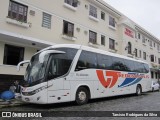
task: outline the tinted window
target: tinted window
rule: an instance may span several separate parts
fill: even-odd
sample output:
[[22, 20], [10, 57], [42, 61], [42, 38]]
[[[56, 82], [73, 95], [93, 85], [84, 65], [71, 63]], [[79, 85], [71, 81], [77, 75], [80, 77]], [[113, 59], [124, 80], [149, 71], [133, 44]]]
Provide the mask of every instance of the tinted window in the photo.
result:
[[134, 62], [135, 68], [135, 70], [133, 71], [143, 73], [148, 73], [149, 72], [149, 68], [148, 65], [142, 63], [136, 62]]
[[112, 64], [111, 68], [112, 70], [123, 71], [127, 71], [130, 69], [125, 65], [124, 60], [125, 59], [114, 57], [112, 57], [113, 64]]
[[93, 68], [97, 68], [97, 62], [96, 58], [97, 58], [95, 53], [90, 52], [86, 51], [82, 51], [82, 52], [79, 58], [78, 62], [76, 66], [76, 71], [82, 70], [85, 69]]
[[83, 51], [82, 52], [79, 59], [77, 64], [76, 67], [76, 71], [86, 69], [92, 68], [101, 69], [110, 70], [123, 71], [132, 72], [147, 73], [149, 72], [149, 68], [147, 64], [136, 62], [131, 60], [127, 60], [122, 58], [114, 57], [106, 55], [100, 54], [96, 54], [91, 52]]
[[134, 72], [134, 65], [133, 61], [128, 60], [124, 60], [124, 64], [126, 65], [127, 70], [125, 71]]
[[143, 64], [145, 71], [145, 73], [148, 73], [150, 69], [148, 65], [147, 64]]
[[65, 51], [64, 52], [66, 53], [60, 54], [52, 54], [50, 59], [49, 68], [48, 75], [48, 79], [53, 79], [57, 77], [59, 77], [66, 74], [68, 72], [72, 62], [77, 51], [76, 49], [75, 49], [59, 48], [55, 50]]
[[67, 59], [73, 60], [78, 50], [73, 48], [57, 48], [54, 50], [62, 51], [66, 52], [65, 53], [64, 57], [67, 57]]
[[133, 66], [132, 61], [121, 59], [123, 58], [119, 58], [105, 55], [98, 54], [97, 56], [98, 58], [98, 68], [101, 69], [111, 70], [124, 71], [133, 71], [134, 65]]
[[111, 69], [111, 66], [113, 63], [111, 56], [104, 55], [100, 54], [97, 55], [98, 63], [98, 68], [101, 69], [107, 69], [105, 70], [110, 69]]

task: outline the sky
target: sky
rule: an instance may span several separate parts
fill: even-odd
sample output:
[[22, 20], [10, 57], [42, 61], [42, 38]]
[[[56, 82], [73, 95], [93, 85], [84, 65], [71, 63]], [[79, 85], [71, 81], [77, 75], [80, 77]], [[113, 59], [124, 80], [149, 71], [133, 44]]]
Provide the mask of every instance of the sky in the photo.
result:
[[160, 0], [103, 0], [113, 7], [129, 18], [136, 23], [149, 32], [156, 37], [160, 39]]

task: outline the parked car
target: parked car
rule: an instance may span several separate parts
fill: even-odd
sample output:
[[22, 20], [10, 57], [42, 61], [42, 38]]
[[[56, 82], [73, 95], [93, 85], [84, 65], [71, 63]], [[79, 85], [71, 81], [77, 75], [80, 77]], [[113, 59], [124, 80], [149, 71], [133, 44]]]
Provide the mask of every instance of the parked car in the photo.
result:
[[153, 92], [157, 90], [159, 90], [160, 85], [159, 84], [158, 82], [154, 81], [152, 81], [152, 86], [151, 84], [152, 89], [152, 93]]

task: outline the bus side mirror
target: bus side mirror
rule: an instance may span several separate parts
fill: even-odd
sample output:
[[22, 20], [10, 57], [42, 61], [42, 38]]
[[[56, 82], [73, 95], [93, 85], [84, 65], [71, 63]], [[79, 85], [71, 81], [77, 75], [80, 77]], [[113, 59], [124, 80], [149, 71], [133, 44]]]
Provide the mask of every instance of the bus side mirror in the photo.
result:
[[20, 69], [20, 65], [25, 64], [30, 62], [30, 60], [26, 60], [21, 62], [17, 65], [17, 70], [19, 73]]

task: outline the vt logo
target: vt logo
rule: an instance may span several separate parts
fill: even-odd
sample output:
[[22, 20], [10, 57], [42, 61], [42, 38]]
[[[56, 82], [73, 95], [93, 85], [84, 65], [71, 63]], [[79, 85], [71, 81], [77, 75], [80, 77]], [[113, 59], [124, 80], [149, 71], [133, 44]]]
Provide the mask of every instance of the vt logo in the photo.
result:
[[[108, 88], [112, 88], [116, 83], [118, 79], [118, 74], [121, 72], [109, 71], [105, 71], [105, 75], [104, 76], [103, 70], [96, 70], [97, 75], [99, 80], [104, 87], [106, 88], [110, 87]], [[107, 78], [107, 79], [104, 78], [108, 77]]]

